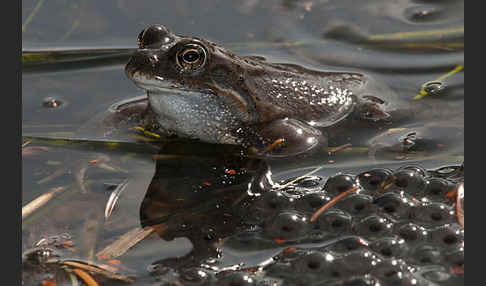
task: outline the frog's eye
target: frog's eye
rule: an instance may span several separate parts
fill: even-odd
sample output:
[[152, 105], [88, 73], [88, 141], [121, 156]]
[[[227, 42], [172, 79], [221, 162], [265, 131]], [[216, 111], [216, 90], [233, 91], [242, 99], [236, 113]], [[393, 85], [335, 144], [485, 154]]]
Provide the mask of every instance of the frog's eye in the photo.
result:
[[199, 69], [205, 64], [206, 60], [206, 51], [201, 45], [197, 44], [186, 44], [179, 50], [176, 57], [177, 63], [183, 70], [188, 71], [194, 71]]

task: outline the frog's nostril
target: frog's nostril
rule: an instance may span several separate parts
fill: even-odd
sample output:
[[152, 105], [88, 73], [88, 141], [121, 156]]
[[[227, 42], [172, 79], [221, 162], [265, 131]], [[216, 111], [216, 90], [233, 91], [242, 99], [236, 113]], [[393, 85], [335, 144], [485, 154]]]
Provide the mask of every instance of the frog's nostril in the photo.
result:
[[146, 49], [141, 49], [134, 52], [130, 58], [126, 66], [125, 67], [125, 71], [129, 76], [136, 72], [140, 72], [151, 73], [156, 68], [158, 61], [158, 57], [156, 53], [157, 51]]
[[164, 26], [160, 25], [152, 25], [141, 32], [138, 36], [138, 47], [141, 49], [147, 48], [150, 49], [156, 49], [160, 48], [164, 44], [169, 43], [172, 39], [168, 30]]

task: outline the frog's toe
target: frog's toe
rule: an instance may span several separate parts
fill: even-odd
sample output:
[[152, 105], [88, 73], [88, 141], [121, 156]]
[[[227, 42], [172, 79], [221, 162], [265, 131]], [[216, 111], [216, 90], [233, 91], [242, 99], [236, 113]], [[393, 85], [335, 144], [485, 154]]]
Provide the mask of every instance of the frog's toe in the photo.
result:
[[413, 130], [409, 130], [408, 128], [399, 128], [395, 129], [390, 129], [386, 132], [377, 136], [370, 141], [368, 155], [371, 159], [376, 159], [377, 154], [386, 154], [384, 155], [394, 154], [392, 155], [404, 154], [410, 151], [416, 144], [421, 138], [417, 139], [417, 132]]
[[389, 154], [406, 154], [416, 152], [434, 153], [446, 150], [448, 146], [455, 146], [462, 140], [463, 142], [463, 132], [460, 128], [453, 126], [440, 126], [432, 124], [426, 126], [410, 127], [396, 128], [390, 129], [383, 133], [373, 138], [369, 142], [369, 155], [374, 158], [378, 153]]
[[369, 121], [374, 122], [386, 122], [391, 120], [391, 116], [389, 112], [386, 111], [387, 102], [377, 97], [370, 95], [363, 95], [362, 98], [362, 102], [358, 105], [357, 110], [357, 116], [359, 120]]
[[273, 157], [281, 157], [297, 155], [311, 151], [316, 149], [316, 147], [327, 145], [327, 138], [323, 135], [321, 131], [301, 121], [286, 118], [277, 120], [263, 126], [258, 132], [259, 137], [263, 139], [263, 144], [259, 151], [262, 155]]

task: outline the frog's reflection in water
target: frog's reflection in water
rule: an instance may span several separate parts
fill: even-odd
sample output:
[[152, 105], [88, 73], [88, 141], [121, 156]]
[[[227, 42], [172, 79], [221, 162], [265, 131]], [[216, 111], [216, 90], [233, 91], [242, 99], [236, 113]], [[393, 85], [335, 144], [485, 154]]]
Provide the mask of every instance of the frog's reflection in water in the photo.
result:
[[215, 246], [222, 239], [243, 229], [243, 219], [249, 213], [251, 202], [267, 190], [271, 189], [272, 183], [268, 166], [264, 160], [239, 156], [226, 155], [222, 156], [206, 156], [190, 158], [165, 158], [160, 154], [161, 159], [157, 160], [155, 173], [141, 205], [140, 216], [142, 226], [151, 226], [155, 228], [161, 238], [165, 240], [171, 240], [175, 238], [186, 237], [191, 241], [193, 248], [189, 254], [182, 258], [173, 258], [162, 261], [164, 265], [169, 265], [174, 268], [196, 266], [209, 259], [218, 257], [218, 252]]

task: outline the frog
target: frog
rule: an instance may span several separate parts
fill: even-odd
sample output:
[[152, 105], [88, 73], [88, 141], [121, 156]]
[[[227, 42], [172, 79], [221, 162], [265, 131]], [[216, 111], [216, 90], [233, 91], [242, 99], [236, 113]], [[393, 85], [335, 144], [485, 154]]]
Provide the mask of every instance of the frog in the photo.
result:
[[292, 63], [274, 63], [261, 56], [241, 56], [215, 43], [200, 37], [190, 37], [172, 33], [164, 25], [156, 24], [144, 29], [138, 36], [138, 47], [131, 56], [125, 67], [126, 76], [138, 87], [146, 91], [145, 125], [159, 132], [206, 143], [239, 145], [269, 156], [287, 156], [305, 153], [327, 144], [334, 134], [347, 134], [351, 125], [358, 132], [365, 130], [379, 129], [410, 116], [413, 112], [404, 108], [406, 104], [391, 89], [364, 73], [352, 71], [328, 71], [313, 69]]

